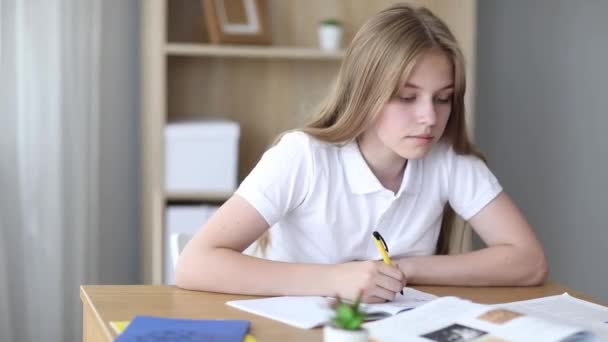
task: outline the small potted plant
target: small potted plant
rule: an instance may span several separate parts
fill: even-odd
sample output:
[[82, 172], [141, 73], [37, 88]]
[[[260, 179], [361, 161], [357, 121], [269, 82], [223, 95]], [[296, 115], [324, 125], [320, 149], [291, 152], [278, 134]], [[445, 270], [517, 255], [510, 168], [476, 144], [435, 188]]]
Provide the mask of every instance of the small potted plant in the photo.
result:
[[337, 301], [332, 306], [334, 311], [334, 315], [330, 323], [324, 326], [323, 333], [323, 338], [325, 342], [368, 342], [369, 338], [369, 334], [367, 330], [362, 327], [362, 325], [366, 317], [366, 313], [360, 308], [360, 294], [354, 303], [347, 303], [341, 300], [339, 296], [337, 296]]
[[319, 37], [320, 48], [324, 50], [339, 50], [341, 42], [343, 33], [343, 28], [341, 23], [338, 19], [334, 18], [328, 18], [321, 21], [319, 27], [318, 33]]

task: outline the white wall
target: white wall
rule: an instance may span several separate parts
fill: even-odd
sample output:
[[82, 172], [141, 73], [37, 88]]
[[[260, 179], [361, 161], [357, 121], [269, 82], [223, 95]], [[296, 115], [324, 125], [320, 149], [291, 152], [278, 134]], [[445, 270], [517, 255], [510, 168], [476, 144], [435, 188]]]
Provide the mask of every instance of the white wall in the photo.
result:
[[550, 278], [608, 303], [608, 111], [606, 106], [608, 94], [608, 25], [605, 17], [608, 12], [608, 1], [528, 0], [486, 0], [478, 2], [478, 92], [476, 112], [476, 135], [478, 143], [507, 192], [515, 199], [535, 227], [546, 250], [550, 266]]

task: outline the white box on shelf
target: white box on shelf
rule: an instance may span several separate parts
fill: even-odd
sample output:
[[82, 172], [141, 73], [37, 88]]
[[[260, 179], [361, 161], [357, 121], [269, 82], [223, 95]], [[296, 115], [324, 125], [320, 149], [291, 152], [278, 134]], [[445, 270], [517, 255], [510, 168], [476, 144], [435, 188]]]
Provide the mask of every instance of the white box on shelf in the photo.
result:
[[240, 128], [237, 122], [225, 120], [201, 120], [197, 121], [169, 123], [165, 129], [165, 187], [167, 192], [219, 192], [231, 193], [236, 189], [237, 181], [238, 147]]
[[185, 245], [191, 238], [211, 216], [217, 209], [217, 207], [205, 205], [195, 206], [170, 205], [165, 208], [165, 219], [166, 223], [165, 228], [164, 246], [165, 250], [164, 256], [164, 278], [165, 284], [175, 284], [175, 266], [180, 253]]

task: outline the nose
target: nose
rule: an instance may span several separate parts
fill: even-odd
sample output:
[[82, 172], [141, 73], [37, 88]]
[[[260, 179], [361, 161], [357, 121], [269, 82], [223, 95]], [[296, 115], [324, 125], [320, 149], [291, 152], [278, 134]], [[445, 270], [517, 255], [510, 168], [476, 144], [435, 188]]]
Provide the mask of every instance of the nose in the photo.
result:
[[434, 126], [437, 120], [437, 116], [434, 103], [432, 99], [425, 101], [421, 101], [421, 102], [418, 114], [418, 122], [427, 126]]

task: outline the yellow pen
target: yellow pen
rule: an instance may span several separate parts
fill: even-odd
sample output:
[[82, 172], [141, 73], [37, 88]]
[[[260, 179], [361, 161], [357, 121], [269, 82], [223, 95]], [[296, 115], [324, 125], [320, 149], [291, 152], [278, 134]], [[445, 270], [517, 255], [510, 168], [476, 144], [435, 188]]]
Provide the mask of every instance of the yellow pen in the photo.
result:
[[[374, 231], [373, 233], [373, 237], [375, 241], [377, 248], [379, 251], [383, 259], [384, 263], [388, 265], [392, 265], [391, 259], [390, 258], [388, 254], [388, 247], [385, 241], [378, 231]], [[403, 295], [403, 290], [402, 289], [399, 293]]]

